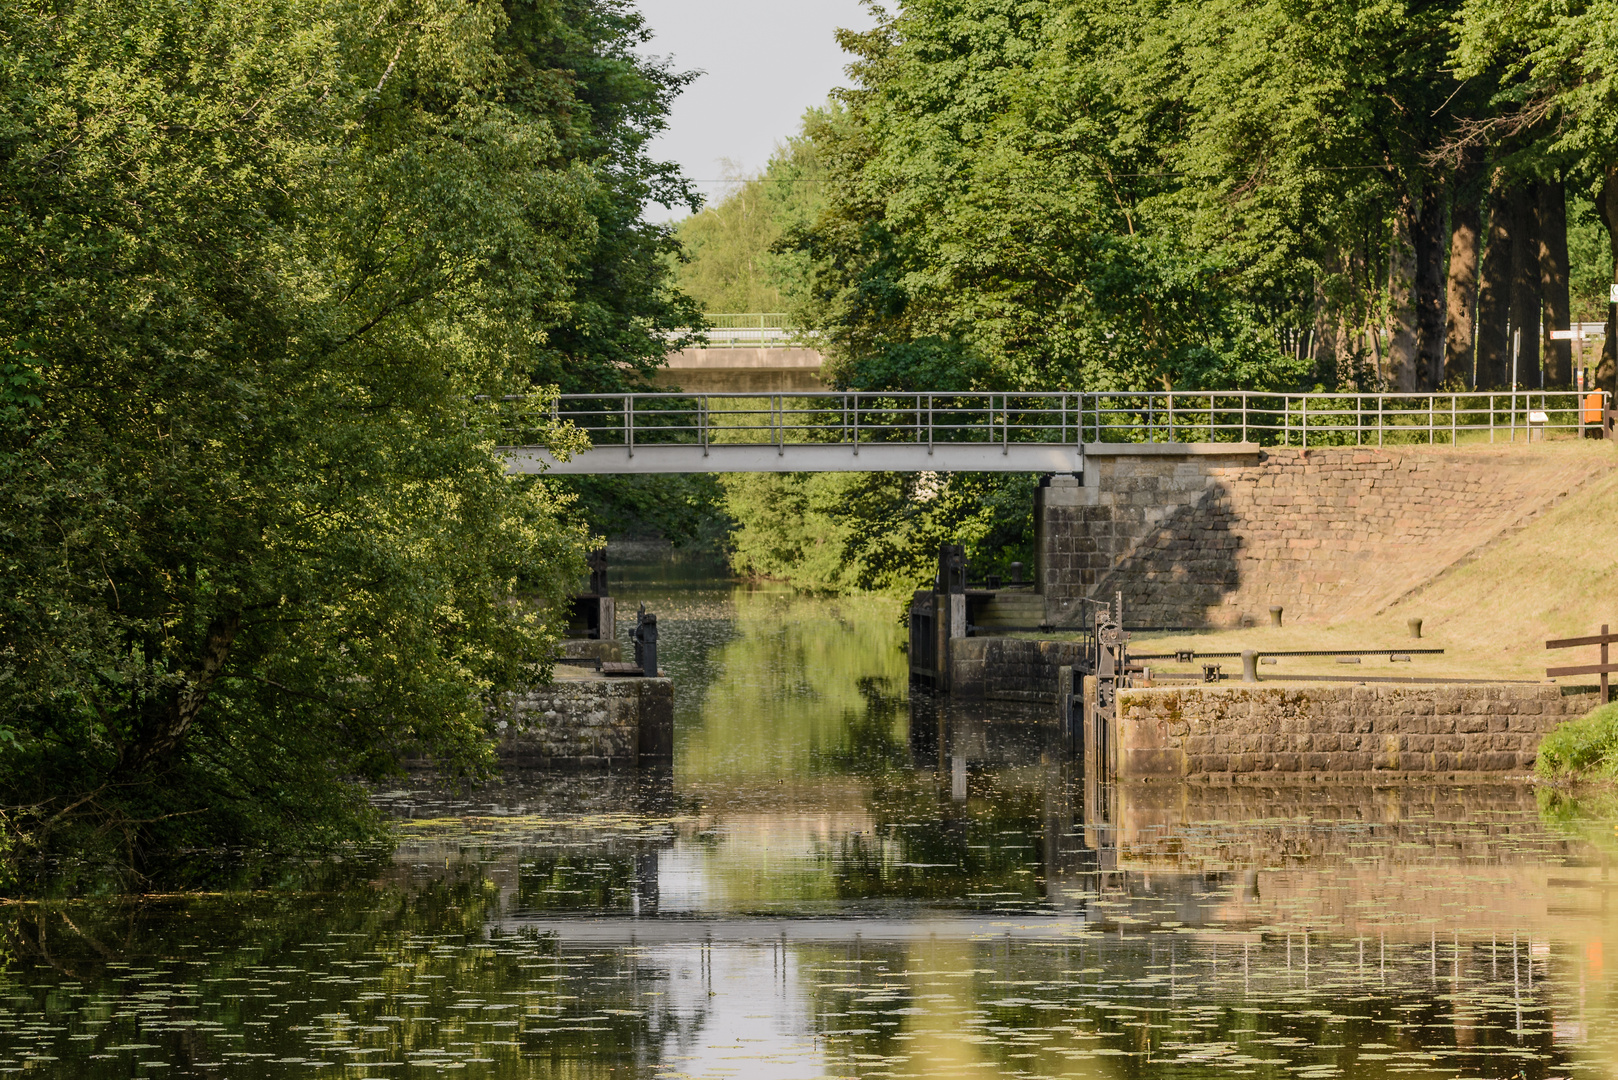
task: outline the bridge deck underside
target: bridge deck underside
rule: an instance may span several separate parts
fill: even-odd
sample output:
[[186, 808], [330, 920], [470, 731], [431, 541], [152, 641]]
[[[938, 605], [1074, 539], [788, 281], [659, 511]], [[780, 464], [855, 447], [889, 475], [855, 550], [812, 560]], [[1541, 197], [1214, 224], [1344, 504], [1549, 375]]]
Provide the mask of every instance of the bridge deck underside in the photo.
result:
[[560, 462], [542, 447], [502, 447], [509, 472], [520, 474], [636, 474], [722, 472], [946, 471], [951, 472], [1080, 472], [1083, 465], [1083, 450], [1075, 444], [1010, 443], [1006, 444], [962, 443], [928, 445], [916, 443], [744, 444], [695, 445], [597, 446]]

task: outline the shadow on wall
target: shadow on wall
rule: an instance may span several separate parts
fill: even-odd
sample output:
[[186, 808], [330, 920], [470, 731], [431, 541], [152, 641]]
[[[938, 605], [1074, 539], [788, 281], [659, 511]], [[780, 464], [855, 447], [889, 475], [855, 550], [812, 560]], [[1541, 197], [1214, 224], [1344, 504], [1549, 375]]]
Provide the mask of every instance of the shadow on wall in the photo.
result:
[[1241, 625], [1252, 613], [1227, 611], [1227, 603], [1241, 594], [1243, 568], [1250, 568], [1254, 560], [1242, 558], [1249, 546], [1243, 521], [1233, 512], [1229, 489], [1217, 479], [1209, 478], [1201, 490], [1188, 493], [1193, 501], [1183, 504], [1113, 507], [1116, 534], [1124, 542], [1109, 561], [1112, 565], [1097, 575], [1093, 598], [1105, 601], [1121, 592], [1128, 625], [1141, 628]]
[[1217, 625], [1230, 597], [1239, 592], [1246, 539], [1225, 483], [1214, 473], [1219, 464], [1233, 465], [1227, 457], [1188, 461], [1155, 457], [1144, 464], [1130, 461], [1125, 468], [1092, 458], [1084, 486], [1071, 477], [1054, 476], [1040, 489], [1036, 517], [1036, 544], [1040, 565], [1039, 585], [1046, 598], [1047, 619], [1054, 625], [1072, 627], [1084, 623], [1083, 597], [1110, 604], [1121, 592], [1128, 625], [1135, 628]]

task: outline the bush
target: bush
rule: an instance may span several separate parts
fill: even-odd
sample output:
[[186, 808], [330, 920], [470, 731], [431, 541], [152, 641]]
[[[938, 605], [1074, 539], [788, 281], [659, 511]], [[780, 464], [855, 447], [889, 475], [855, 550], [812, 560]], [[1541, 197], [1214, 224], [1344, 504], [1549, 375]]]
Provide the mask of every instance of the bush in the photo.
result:
[[1541, 776], [1618, 776], [1618, 701], [1597, 708], [1582, 718], [1562, 724], [1545, 738], [1539, 749], [1536, 770]]
[[1034, 492], [1039, 479], [1031, 474], [919, 473], [873, 473], [731, 474], [721, 477], [725, 512], [737, 523], [729, 538], [730, 567], [739, 574], [789, 580], [800, 588], [829, 593], [879, 592], [902, 595], [931, 581], [936, 571], [940, 542], [957, 542], [965, 545], [974, 578], [993, 571], [1003, 573], [1012, 561], [1032, 562]]

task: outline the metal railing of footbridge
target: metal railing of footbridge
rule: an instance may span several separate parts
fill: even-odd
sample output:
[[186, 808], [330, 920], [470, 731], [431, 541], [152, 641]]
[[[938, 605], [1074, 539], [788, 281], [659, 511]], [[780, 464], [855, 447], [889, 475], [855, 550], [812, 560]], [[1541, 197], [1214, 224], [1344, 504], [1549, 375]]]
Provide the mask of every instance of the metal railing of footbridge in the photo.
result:
[[[586, 432], [595, 446], [839, 443], [1036, 443], [1062, 445], [1123, 442], [1210, 443], [1230, 442], [1285, 446], [1448, 444], [1524, 441], [1532, 437], [1581, 435], [1600, 424], [1612, 401], [1607, 391], [1512, 391], [1456, 393], [1272, 393], [1245, 391], [1191, 392], [849, 392], [565, 394], [550, 400], [543, 419], [567, 421]], [[512, 396], [505, 432], [516, 437], [525, 427], [520, 406], [528, 398]]]
[[[1034, 453], [1038, 448], [1063, 448], [1080, 453], [1107, 444], [1252, 444], [1281, 447], [1443, 445], [1570, 438], [1605, 429], [1612, 402], [1606, 392], [1540, 391], [1404, 394], [1213, 392], [849, 392], [568, 394], [548, 399], [509, 398], [502, 401], [501, 442], [510, 449], [539, 444], [545, 423], [568, 422], [588, 435], [593, 451], [612, 450], [627, 461], [664, 448], [700, 468], [720, 468], [702, 461], [721, 451], [731, 460], [743, 448], [774, 450], [779, 462], [738, 467], [792, 470], [791, 457], [806, 461], [838, 446], [857, 458], [865, 451], [887, 452], [891, 468], [935, 468], [1034, 469], [1059, 459]], [[851, 468], [853, 462], [805, 467]], [[922, 453], [894, 457], [902, 446]]]

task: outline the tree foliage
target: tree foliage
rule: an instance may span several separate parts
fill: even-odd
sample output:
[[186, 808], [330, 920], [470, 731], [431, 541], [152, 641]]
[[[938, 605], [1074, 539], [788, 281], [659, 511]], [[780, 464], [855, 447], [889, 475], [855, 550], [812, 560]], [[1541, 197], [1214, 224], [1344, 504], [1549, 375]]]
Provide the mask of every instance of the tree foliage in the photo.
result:
[[[619, 358], [644, 368], [656, 345], [643, 288], [662, 279], [659, 234], [635, 223], [644, 199], [682, 194], [671, 170], [646, 164], [641, 148], [679, 80], [632, 58], [638, 22], [614, 4], [443, 0], [272, 0], [248, 5], [189, 0], [8, 4], [0, 21], [0, 274], [10, 302], [1, 311], [0, 481], [9, 509], [0, 525], [0, 784], [15, 852], [94, 854], [146, 875], [163, 870], [165, 854], [201, 844], [294, 849], [363, 833], [369, 816], [349, 777], [379, 776], [419, 753], [454, 771], [486, 764], [485, 697], [545, 674], [556, 622], [549, 613], [581, 573], [586, 534], [548, 485], [509, 479], [495, 454], [498, 397], [558, 379], [620, 381]], [[612, 330], [598, 348], [569, 343], [584, 325]], [[577, 439], [555, 428], [546, 437], [563, 452]]]
[[528, 0], [509, 4], [510, 23], [495, 42], [507, 67], [499, 96], [530, 116], [542, 117], [555, 129], [558, 143], [552, 169], [574, 164], [588, 169], [593, 181], [583, 204], [593, 225], [587, 242], [573, 252], [575, 267], [565, 313], [550, 327], [532, 375], [535, 383], [583, 393], [647, 388], [649, 378], [668, 352], [692, 340], [688, 329], [700, 324], [700, 308], [675, 284], [670, 267], [680, 247], [671, 227], [646, 221], [642, 211], [651, 203], [697, 211], [701, 199], [674, 163], [653, 159], [648, 143], [664, 129], [671, 101], [694, 76], [637, 52], [652, 38], [643, 18], [627, 0]]
[[[1565, 186], [1572, 212], [1592, 203], [1603, 220], [1616, 199], [1613, 8], [1605, 3], [1523, 4], [1481, 0], [1380, 0], [1346, 5], [1315, 0], [1131, 0], [1123, 4], [1037, 0], [908, 0], [866, 34], [844, 34], [853, 80], [838, 109], [809, 114], [802, 134], [822, 175], [812, 215], [772, 215], [765, 194], [777, 166], [685, 226], [694, 240], [686, 281], [717, 277], [743, 296], [757, 264], [786, 305], [823, 334], [839, 381], [853, 387], [1032, 389], [1425, 389], [1451, 379], [1488, 385], [1499, 377], [1484, 357], [1476, 376], [1472, 357], [1477, 229], [1466, 258], [1452, 261], [1452, 231], [1483, 214], [1492, 192], [1524, 198], [1525, 185]], [[1575, 266], [1535, 268], [1532, 276], [1582, 287], [1570, 300], [1582, 312], [1602, 302], [1589, 283], [1611, 276], [1613, 251], [1592, 252], [1574, 235]], [[1545, 311], [1513, 311], [1515, 325], [1567, 318], [1549, 292]], [[775, 282], [769, 259], [802, 259], [791, 282]], [[1467, 328], [1446, 346], [1445, 303]], [[1566, 364], [1547, 364], [1549, 383], [1570, 378]]]
[[686, 259], [677, 267], [678, 285], [707, 312], [786, 312], [804, 290], [807, 261], [800, 252], [779, 250], [780, 241], [789, 230], [809, 226], [821, 210], [821, 188], [826, 178], [813, 137], [806, 132], [842, 112], [837, 106], [809, 110], [804, 117], [805, 132], [788, 137], [776, 150], [760, 175], [735, 177], [735, 188], [722, 200], [683, 220], [676, 230]]
[[790, 580], [803, 588], [830, 593], [879, 592], [903, 593], [933, 578], [940, 543], [964, 543], [975, 568], [1003, 569], [1012, 561], [1027, 561], [1032, 545], [1033, 476], [985, 474], [811, 473], [807, 474], [735, 474], [722, 477], [725, 511], [737, 524], [730, 537], [730, 564], [741, 574]]
[[556, 489], [577, 497], [577, 508], [593, 533], [611, 539], [664, 540], [679, 548], [714, 551], [722, 542], [729, 524], [722, 511], [722, 481], [718, 475], [707, 473], [683, 474], [607, 474], [557, 477], [553, 484]]
[[[1618, 29], [1618, 3], [1608, 0], [1515, 3], [1508, 0], [1466, 0], [1451, 27], [1456, 39], [1456, 72], [1461, 77], [1487, 80], [1496, 86], [1487, 111], [1466, 125], [1459, 141], [1489, 147], [1503, 154], [1505, 169], [1540, 179], [1565, 177], [1568, 185], [1589, 199], [1606, 235], [1606, 250], [1600, 259], [1602, 274], [1574, 272], [1575, 281], [1618, 283]], [[1606, 389], [1618, 389], [1618, 324], [1610, 312], [1598, 379]], [[1589, 310], [1589, 291], [1574, 299], [1574, 307]]]
[[894, 367], [939, 371], [957, 388], [1082, 389], [1189, 387], [1282, 388], [1343, 377], [1306, 337], [1324, 308], [1353, 335], [1390, 318], [1386, 277], [1395, 211], [1420, 188], [1421, 152], [1433, 142], [1425, 120], [1451, 89], [1432, 77], [1443, 52], [1433, 13], [1390, 4], [1363, 6], [1278, 2], [1053, 4], [1004, 0], [923, 0], [845, 41], [856, 56], [848, 122], [819, 131], [831, 175], [825, 215], [794, 238], [815, 264], [812, 302], [839, 355], [841, 375], [852, 385], [894, 381]]

